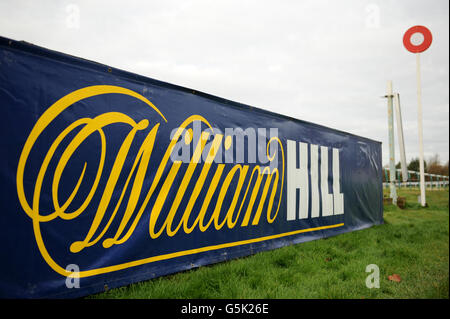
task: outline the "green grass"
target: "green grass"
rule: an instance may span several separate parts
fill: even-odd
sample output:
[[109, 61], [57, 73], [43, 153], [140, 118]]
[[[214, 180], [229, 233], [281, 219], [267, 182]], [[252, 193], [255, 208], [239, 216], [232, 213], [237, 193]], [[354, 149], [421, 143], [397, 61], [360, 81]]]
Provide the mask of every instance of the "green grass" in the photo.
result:
[[[344, 234], [334, 237], [294, 245], [180, 273], [130, 285], [91, 296], [93, 298], [339, 298], [449, 298], [449, 191], [427, 191], [428, 208], [421, 208], [417, 202], [418, 190], [409, 190], [401, 189], [398, 195], [407, 197], [407, 206], [404, 211], [392, 205], [385, 206], [384, 224], [367, 229]], [[368, 289], [365, 284], [366, 277], [370, 274], [364, 271], [369, 264], [377, 264], [380, 270], [380, 288]], [[401, 282], [388, 281], [388, 276], [395, 273], [401, 276]]]

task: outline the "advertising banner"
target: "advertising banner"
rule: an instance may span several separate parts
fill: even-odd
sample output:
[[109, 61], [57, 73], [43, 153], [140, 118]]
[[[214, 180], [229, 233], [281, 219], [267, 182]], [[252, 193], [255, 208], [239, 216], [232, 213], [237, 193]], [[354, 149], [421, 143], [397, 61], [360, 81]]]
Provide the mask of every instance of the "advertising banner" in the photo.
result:
[[0, 102], [2, 113], [0, 120], [0, 227], [0, 298], [58, 298], [79, 297], [139, 281], [280, 247], [366, 228], [383, 222], [381, 143], [368, 139], [145, 77], [22, 42], [0, 37]]

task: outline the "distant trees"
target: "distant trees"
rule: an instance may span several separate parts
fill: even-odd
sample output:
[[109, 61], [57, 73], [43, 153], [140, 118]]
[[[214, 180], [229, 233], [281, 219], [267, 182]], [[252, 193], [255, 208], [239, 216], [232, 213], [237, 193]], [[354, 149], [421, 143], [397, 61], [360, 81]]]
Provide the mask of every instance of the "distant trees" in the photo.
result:
[[[431, 174], [442, 175], [449, 176], [449, 160], [445, 164], [441, 164], [440, 159], [438, 154], [431, 156], [428, 160], [424, 160], [424, 164], [425, 172]], [[407, 168], [408, 170], [413, 171], [419, 172], [420, 170], [419, 158], [412, 158], [410, 162], [408, 163]], [[396, 169], [401, 169], [401, 163], [400, 161], [395, 165]], [[389, 164], [386, 164], [382, 167], [389, 169]]]
[[[420, 169], [420, 165], [419, 158], [413, 158], [410, 162], [407, 167], [409, 171], [410, 170], [415, 171], [419, 171]], [[427, 168], [427, 163], [424, 159], [424, 162], [425, 172]]]
[[449, 171], [449, 163], [447, 160], [447, 164], [441, 165], [440, 161], [439, 156], [440, 155], [436, 154], [430, 158], [428, 162], [428, 165], [426, 171], [427, 173], [441, 175], [447, 175], [448, 177]]
[[[428, 159], [428, 161], [424, 161], [425, 172], [427, 173], [439, 175], [444, 175], [448, 176], [449, 174], [449, 162], [446, 163], [442, 165], [440, 162], [439, 155], [435, 154]], [[410, 170], [415, 171], [419, 171], [420, 169], [419, 162], [419, 158], [413, 158], [409, 163], [407, 167], [409, 171]]]

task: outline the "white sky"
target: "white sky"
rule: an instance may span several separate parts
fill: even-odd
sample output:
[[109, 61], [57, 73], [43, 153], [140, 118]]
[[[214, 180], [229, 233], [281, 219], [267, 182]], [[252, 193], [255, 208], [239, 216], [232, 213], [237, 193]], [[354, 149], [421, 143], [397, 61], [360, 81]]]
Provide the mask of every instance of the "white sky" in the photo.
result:
[[[0, 5], [0, 35], [56, 50], [164, 81], [184, 86], [239, 102], [363, 136], [383, 142], [383, 165], [388, 162], [387, 101], [380, 97], [386, 94], [386, 81], [392, 79], [395, 92], [400, 92], [407, 160], [418, 156], [417, 109], [415, 56], [404, 49], [402, 39], [404, 32], [410, 27], [418, 24], [427, 26], [433, 34], [433, 42], [430, 48], [421, 55], [422, 71], [422, 99], [424, 110], [424, 146], [426, 159], [438, 152], [442, 163], [449, 160], [449, 4], [448, 0], [320, 1], [246, 1], [242, 0], [168, 1], [53, 1], [45, 0], [33, 1], [1, 0]], [[400, 159], [396, 143], [396, 163]]]

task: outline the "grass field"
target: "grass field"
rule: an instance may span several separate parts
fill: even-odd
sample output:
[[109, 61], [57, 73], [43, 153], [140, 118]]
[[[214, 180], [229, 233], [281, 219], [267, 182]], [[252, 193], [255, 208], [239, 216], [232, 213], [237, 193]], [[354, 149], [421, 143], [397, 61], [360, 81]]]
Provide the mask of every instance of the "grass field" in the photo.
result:
[[[384, 218], [386, 223], [368, 229], [264, 252], [251, 256], [204, 267], [119, 288], [89, 297], [92, 298], [283, 298], [449, 298], [449, 191], [427, 191], [428, 208], [421, 208], [417, 202], [418, 190], [401, 189], [398, 194], [407, 198], [407, 207], [403, 210], [391, 205], [385, 206]], [[365, 271], [368, 264], [376, 264], [380, 271], [380, 288], [367, 288], [365, 282], [368, 275]], [[398, 274], [401, 278], [400, 282], [390, 281], [387, 276]]]

